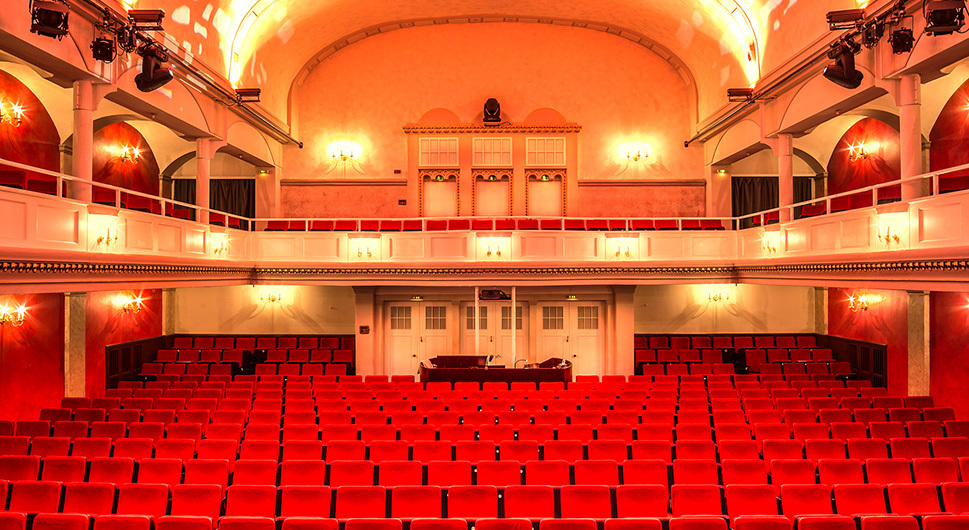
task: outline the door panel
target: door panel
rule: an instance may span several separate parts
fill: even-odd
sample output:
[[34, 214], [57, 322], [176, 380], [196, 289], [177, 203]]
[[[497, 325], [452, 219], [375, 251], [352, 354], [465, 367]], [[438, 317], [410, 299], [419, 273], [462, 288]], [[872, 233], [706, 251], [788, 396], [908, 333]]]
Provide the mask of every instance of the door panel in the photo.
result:
[[601, 374], [601, 360], [603, 348], [601, 313], [601, 303], [593, 302], [566, 302], [541, 304], [542, 323], [539, 327], [539, 360], [545, 360], [551, 357], [559, 357], [573, 362], [573, 374]]

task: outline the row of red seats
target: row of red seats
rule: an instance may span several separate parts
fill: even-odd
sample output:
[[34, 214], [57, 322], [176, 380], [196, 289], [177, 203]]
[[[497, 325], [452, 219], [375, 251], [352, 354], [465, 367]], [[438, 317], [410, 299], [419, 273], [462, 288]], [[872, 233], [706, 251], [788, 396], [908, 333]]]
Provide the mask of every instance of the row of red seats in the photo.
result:
[[187, 336], [181, 335], [172, 337], [171, 348], [176, 350], [191, 349], [201, 350], [214, 349], [226, 350], [231, 349], [239, 349], [253, 351], [260, 349], [328, 349], [332, 350], [343, 349], [354, 350], [355, 337], [351, 336], [246, 336], [239, 337], [233, 336]]
[[435, 486], [345, 486], [333, 488], [322, 486], [260, 486], [234, 485], [227, 488], [210, 484], [143, 487], [128, 485], [43, 482], [15, 482], [10, 484], [8, 511], [31, 513], [57, 513], [63, 497], [64, 511], [92, 515], [119, 513], [151, 516], [180, 515], [207, 517], [214, 521], [222, 517], [317, 517], [343, 520], [360, 517], [382, 517], [403, 519], [448, 517], [472, 520], [497, 517], [520, 518], [537, 521], [549, 518], [588, 518], [601, 521], [612, 518], [662, 518], [704, 515], [733, 521], [744, 516], [797, 517], [838, 514], [853, 517], [894, 514], [898, 515], [969, 514], [969, 484], [895, 484], [884, 487], [866, 484], [812, 485], [784, 485], [778, 494], [768, 485], [675, 485], [669, 490], [662, 486], [643, 485], [611, 487], [600, 485], [565, 486], [560, 488], [520, 485], [500, 489], [494, 486], [455, 486], [445, 489]]
[[[151, 530], [153, 526], [155, 530], [212, 530], [217, 523], [219, 530], [354, 530], [404, 530], [405, 526], [411, 530], [497, 530], [728, 530], [728, 521], [722, 517], [688, 516], [665, 518], [607, 518], [600, 524], [593, 518], [544, 518], [533, 521], [525, 518], [481, 518], [471, 521], [461, 518], [415, 518], [406, 520], [399, 518], [350, 518], [341, 524], [337, 519], [318, 517], [290, 517], [274, 519], [266, 517], [227, 516], [215, 521], [208, 517], [186, 516], [162, 516], [155, 519], [137, 515], [105, 515], [90, 517], [84, 514], [43, 514], [34, 519], [28, 527], [26, 513], [0, 513], [0, 527], [8, 530], [88, 530], [93, 521], [93, 530]], [[919, 530], [920, 519], [924, 530], [963, 530], [969, 523], [969, 516], [943, 514], [925, 516], [919, 519], [909, 516], [887, 515], [872, 515], [859, 517], [860, 524], [864, 530]], [[857, 527], [854, 518], [839, 515], [798, 516], [797, 521], [799, 530], [853, 530]], [[792, 530], [794, 521], [783, 516], [739, 516], [731, 526], [736, 530]]]
[[846, 362], [787, 362], [782, 364], [774, 363], [762, 363], [749, 366], [749, 370], [754, 373], [759, 373], [767, 375], [810, 375], [810, 376], [831, 374], [833, 376], [852, 373], [850, 364]]
[[715, 348], [719, 349], [786, 348], [814, 348], [818, 346], [817, 336], [813, 335], [710, 335], [636, 335], [634, 339], [634, 349], [647, 348], [656, 350], [665, 349], [674, 349], [678, 350]]
[[782, 362], [806, 362], [817, 361], [832, 362], [836, 360], [831, 349], [814, 347], [810, 348], [772, 348], [752, 348], [744, 350], [744, 357], [748, 365], [756, 364]]
[[283, 459], [258, 459], [127, 457], [5, 457], [1, 460], [2, 480], [43, 481], [185, 484], [290, 485], [433, 485], [445, 487], [457, 485], [545, 485], [554, 486], [600, 484], [608, 486], [650, 484], [668, 486], [672, 484], [705, 484], [716, 485], [749, 484], [773, 485], [777, 489], [786, 484], [872, 484], [969, 482], [969, 457], [866, 458], [776, 459], [766, 461], [755, 458], [732, 458], [723, 460], [678, 458], [669, 462], [662, 459], [534, 460], [341, 460], [323, 461], [318, 457], [288, 458], [285, 451]]
[[611, 220], [595, 219], [480, 219], [456, 218], [444, 220], [438, 219], [412, 219], [408, 220], [390, 219], [328, 220], [273, 220], [266, 223], [265, 231], [341, 231], [351, 232], [362, 231], [385, 232], [418, 231], [475, 231], [550, 230], [603, 231], [702, 230], [725, 230], [723, 221], [716, 219], [615, 219]]

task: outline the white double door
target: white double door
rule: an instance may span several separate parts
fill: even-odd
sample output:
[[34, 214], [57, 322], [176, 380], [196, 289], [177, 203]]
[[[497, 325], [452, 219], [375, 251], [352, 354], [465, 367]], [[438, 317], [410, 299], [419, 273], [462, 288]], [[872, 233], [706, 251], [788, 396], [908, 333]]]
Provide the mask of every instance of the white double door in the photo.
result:
[[568, 302], [544, 302], [539, 304], [539, 315], [542, 321], [537, 325], [538, 335], [537, 346], [540, 360], [556, 357], [571, 361], [573, 365], [573, 373], [582, 375], [591, 374], [601, 374], [604, 347], [603, 304], [599, 302], [566, 301]]
[[428, 302], [389, 303], [387, 307], [385, 327], [387, 331], [387, 363], [390, 374], [418, 374], [421, 361], [438, 356], [453, 354], [453, 339], [452, 334], [454, 315], [450, 314], [452, 305], [447, 302]]
[[[477, 335], [475, 327], [475, 304], [471, 302], [461, 303], [461, 317], [460, 321], [462, 340], [462, 355], [482, 355], [493, 356], [492, 364], [504, 365], [510, 367], [514, 365], [516, 358], [527, 358], [527, 350], [528, 340], [527, 309], [524, 304], [517, 304], [513, 319], [511, 302], [505, 301], [488, 301], [478, 303]], [[515, 345], [514, 352], [512, 346], [514, 340]]]

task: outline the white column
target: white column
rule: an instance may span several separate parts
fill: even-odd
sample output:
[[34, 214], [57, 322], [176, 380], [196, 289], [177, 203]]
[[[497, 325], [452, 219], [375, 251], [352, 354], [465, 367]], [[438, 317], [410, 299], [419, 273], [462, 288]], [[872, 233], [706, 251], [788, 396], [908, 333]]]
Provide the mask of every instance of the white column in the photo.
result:
[[64, 316], [64, 397], [80, 397], [85, 396], [86, 384], [86, 293], [65, 293]]
[[[197, 166], [196, 185], [196, 205], [202, 208], [208, 208], [210, 205], [209, 187], [211, 170], [211, 163], [213, 155], [212, 150], [211, 139], [207, 138], [197, 138], [196, 159]], [[199, 210], [196, 220], [201, 223], [206, 224], [210, 221], [208, 211]]]
[[[902, 179], [916, 176], [923, 173], [922, 158], [921, 109], [920, 77], [917, 73], [901, 76], [899, 87], [898, 102], [900, 118], [899, 149]], [[912, 181], [901, 185], [901, 197], [903, 201], [909, 201], [922, 195], [922, 183], [918, 181]]]
[[[95, 107], [95, 101], [93, 83], [89, 80], [79, 80], [74, 82], [73, 91], [73, 125], [72, 148], [72, 175], [89, 183], [93, 181], [93, 118]], [[92, 202], [92, 188], [90, 184], [76, 184], [72, 186], [73, 198], [88, 203]]]
[[[517, 291], [517, 287], [512, 285], [511, 292], [511, 304], [512, 308], [511, 317], [511, 346], [512, 368], [517, 368]], [[523, 313], [527, 310], [523, 309]]]
[[[793, 194], [793, 137], [789, 134], [780, 134], [778, 138], [776, 153], [778, 160], [778, 171], [779, 183], [778, 187], [779, 199], [778, 203], [781, 209], [794, 203]], [[790, 211], [782, 209], [780, 213], [780, 221], [783, 222], [791, 220]]]
[[376, 329], [375, 287], [354, 287], [355, 301], [355, 328], [356, 370], [357, 375], [386, 374], [389, 365], [378, 352], [374, 340]]
[[615, 357], [614, 362], [616, 374], [633, 375], [635, 366], [634, 351], [635, 319], [635, 307], [634, 298], [636, 286], [616, 286], [615, 291]]
[[[479, 317], [480, 306], [479, 301], [480, 287], [475, 286], [474, 293], [474, 310], [473, 318], [474, 334], [475, 350], [474, 355], [480, 355], [480, 340]], [[460, 323], [460, 315], [456, 322]]]
[[929, 306], [930, 296], [928, 292], [918, 291], [910, 291], [908, 295], [908, 395], [930, 395], [930, 337]]

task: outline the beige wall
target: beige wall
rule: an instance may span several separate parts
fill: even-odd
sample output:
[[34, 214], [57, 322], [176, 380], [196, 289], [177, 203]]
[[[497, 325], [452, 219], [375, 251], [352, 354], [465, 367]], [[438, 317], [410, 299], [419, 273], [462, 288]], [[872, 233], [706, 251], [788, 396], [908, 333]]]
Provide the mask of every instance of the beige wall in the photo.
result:
[[[353, 334], [355, 330], [354, 314], [355, 310], [355, 299], [352, 287], [312, 286], [291, 287], [285, 286], [231, 286], [225, 287], [185, 288], [175, 290], [175, 333], [262, 334]], [[282, 301], [278, 303], [261, 302], [260, 295], [271, 292], [282, 294]]]
[[[748, 285], [660, 285], [638, 286], [634, 299], [636, 333], [813, 333], [815, 329], [812, 287]], [[712, 302], [709, 297], [718, 293], [729, 294], [729, 299], [719, 302]]]

